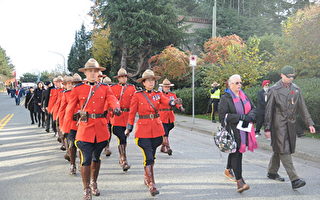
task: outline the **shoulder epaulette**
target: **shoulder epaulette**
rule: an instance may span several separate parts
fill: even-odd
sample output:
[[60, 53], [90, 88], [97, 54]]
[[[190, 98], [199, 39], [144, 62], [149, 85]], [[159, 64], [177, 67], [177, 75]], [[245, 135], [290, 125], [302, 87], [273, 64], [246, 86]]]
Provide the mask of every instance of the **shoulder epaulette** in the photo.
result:
[[110, 86], [108, 84], [104, 83], [100, 83], [101, 85]]
[[111, 87], [112, 87], [118, 84], [112, 83], [108, 85]]
[[64, 92], [66, 93], [67, 92], [71, 92], [71, 90], [65, 90]]
[[79, 83], [74, 86], [75, 87], [77, 87], [83, 85], [85, 83]]

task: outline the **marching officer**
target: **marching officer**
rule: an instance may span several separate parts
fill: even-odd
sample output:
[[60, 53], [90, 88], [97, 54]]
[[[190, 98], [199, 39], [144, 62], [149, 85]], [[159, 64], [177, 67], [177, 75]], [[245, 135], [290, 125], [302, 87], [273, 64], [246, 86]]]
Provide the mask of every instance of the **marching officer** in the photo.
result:
[[[63, 82], [65, 89], [62, 93], [61, 101], [57, 114], [57, 120], [59, 120], [59, 128], [61, 132], [62, 136], [62, 142], [66, 149], [68, 149], [68, 145], [67, 136], [69, 132], [65, 130], [65, 127], [63, 127], [67, 124], [63, 123], [66, 121], [64, 119], [66, 108], [68, 104], [68, 99], [70, 99], [71, 90], [73, 86], [72, 85], [73, 81], [73, 77], [69, 76], [66, 76], [62, 79], [64, 80]], [[70, 161], [70, 158], [69, 151], [67, 151], [64, 157], [66, 160]]]
[[[166, 153], [169, 155], [172, 155], [172, 149], [170, 148], [169, 139], [169, 132], [174, 128], [175, 116], [173, 110], [173, 108], [169, 105], [165, 105], [161, 104], [159, 110], [160, 118], [162, 122], [165, 133], [164, 137], [163, 138], [163, 142], [161, 148], [161, 152]], [[177, 98], [176, 94], [170, 91], [170, 87], [174, 86], [168, 79], [164, 79], [162, 84], [158, 84], [162, 87], [162, 91], [163, 95], [171, 100], [173, 100], [177, 99]], [[176, 107], [182, 111], [183, 112], [185, 110], [181, 104], [176, 104]]]
[[97, 82], [99, 71], [103, 71], [106, 69], [99, 66], [98, 62], [92, 58], [87, 61], [84, 68], [78, 69], [86, 75], [86, 83], [82, 83], [75, 86], [72, 91], [68, 109], [72, 111], [76, 109], [78, 103], [80, 107], [80, 112], [74, 117], [74, 113], [67, 110], [66, 115], [67, 119], [71, 119], [78, 116], [79, 118], [77, 123], [78, 127], [75, 144], [80, 151], [81, 157], [81, 173], [84, 190], [83, 200], [88, 200], [92, 198], [92, 195], [99, 196], [100, 192], [97, 187], [97, 180], [101, 163], [100, 158], [100, 154], [107, 144], [110, 134], [107, 128], [106, 112], [109, 107], [112, 107], [114, 115], [120, 115], [121, 113], [119, 103], [113, 94], [109, 86]]
[[160, 92], [154, 90], [155, 82], [161, 78], [154, 75], [154, 72], [149, 69], [142, 74], [142, 78], [138, 79], [137, 82], [142, 83], [145, 89], [136, 92], [132, 98], [130, 108], [128, 122], [127, 127], [125, 132], [128, 137], [129, 134], [133, 129], [136, 113], [140, 114], [139, 115], [139, 119], [136, 124], [137, 124], [135, 135], [137, 145], [141, 148], [143, 153], [144, 159], [144, 183], [147, 185], [152, 196], [160, 194], [155, 185], [154, 174], [153, 170], [155, 157], [157, 147], [161, 145], [163, 140], [164, 130], [159, 115], [159, 109], [160, 105], [166, 105], [175, 106], [175, 104], [181, 104], [182, 100], [180, 99], [170, 100], [166, 97]]
[[[107, 117], [108, 129], [110, 133], [110, 138], [109, 138], [107, 146], [105, 148], [104, 152], [107, 157], [111, 156], [112, 153], [109, 147], [112, 135], [112, 128], [111, 119], [112, 113], [112, 109], [107, 113]], [[105, 78], [104, 76], [103, 83], [104, 83], [108, 85], [111, 85], [112, 84], [112, 80], [107, 76]]]
[[126, 126], [128, 120], [130, 103], [133, 96], [136, 90], [134, 86], [130, 84], [127, 84], [128, 77], [128, 73], [127, 72], [124, 68], [120, 68], [117, 75], [113, 77], [118, 79], [119, 83], [111, 86], [111, 88], [116, 98], [118, 99], [122, 113], [120, 116], [114, 116], [111, 118], [112, 130], [113, 134], [115, 134], [118, 138], [119, 143], [118, 145], [119, 155], [120, 153], [119, 163], [123, 170], [124, 171], [128, 171], [126, 170], [130, 169], [130, 165], [128, 164], [126, 154], [127, 138], [125, 134]]
[[[53, 114], [53, 108], [56, 102], [58, 95], [59, 92], [62, 91], [61, 85], [63, 81], [63, 78], [60, 76], [59, 76], [53, 79], [54, 87], [55, 88], [51, 88], [51, 89], [48, 94], [49, 94], [49, 100], [47, 104], [46, 110], [47, 110], [52, 121], [52, 128], [55, 134], [54, 133], [55, 137], [57, 133], [56, 121], [53, 118], [52, 112]], [[48, 125], [47, 128], [48, 129], [49, 129]]]

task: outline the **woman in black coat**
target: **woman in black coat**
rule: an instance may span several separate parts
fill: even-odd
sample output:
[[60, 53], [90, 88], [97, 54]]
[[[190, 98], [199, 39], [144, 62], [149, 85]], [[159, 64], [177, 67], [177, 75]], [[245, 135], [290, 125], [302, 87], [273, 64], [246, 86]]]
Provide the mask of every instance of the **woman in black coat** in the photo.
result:
[[37, 87], [34, 92], [34, 112], [37, 113], [38, 117], [38, 127], [42, 126], [44, 129], [45, 115], [45, 114], [42, 109], [41, 105], [42, 93], [44, 90], [44, 84], [42, 82], [38, 82]]
[[[229, 133], [232, 129], [237, 145], [237, 152], [229, 154], [228, 159], [227, 167], [225, 171], [225, 176], [232, 180], [236, 179], [237, 185], [237, 191], [240, 193], [251, 188], [244, 181], [242, 175], [242, 155], [246, 150], [253, 151], [257, 146], [254, 128], [252, 125], [251, 131], [246, 132], [243, 130], [236, 129], [239, 121], [243, 121], [243, 127], [247, 127], [254, 122], [255, 118], [255, 108], [251, 101], [241, 89], [242, 84], [240, 75], [232, 75], [229, 79], [228, 83], [229, 87], [226, 92], [221, 98], [218, 108], [219, 118], [222, 125], [226, 128]], [[226, 119], [227, 125], [224, 123], [225, 117]]]
[[34, 111], [34, 88], [32, 87], [31, 86], [26, 96], [25, 103], [25, 108], [29, 110], [30, 114], [30, 116], [32, 123], [30, 124], [34, 124], [34, 120], [37, 123], [38, 122], [36, 113]]

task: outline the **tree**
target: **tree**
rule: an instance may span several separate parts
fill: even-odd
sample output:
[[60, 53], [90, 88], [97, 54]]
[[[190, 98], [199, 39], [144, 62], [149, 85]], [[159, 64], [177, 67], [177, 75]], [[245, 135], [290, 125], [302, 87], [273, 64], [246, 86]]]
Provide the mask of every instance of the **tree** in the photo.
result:
[[148, 0], [136, 1], [102, 0], [97, 7], [100, 8], [100, 16], [110, 28], [111, 32], [111, 40], [115, 48], [121, 52], [120, 62], [120, 66], [134, 72], [134, 76], [137, 76], [148, 67], [148, 60], [152, 54], [154, 54], [160, 51], [166, 46], [173, 44], [177, 46], [181, 43], [184, 35], [184, 28], [179, 26], [180, 24], [171, 0]]
[[110, 29], [108, 28], [106, 29], [96, 29], [94, 30], [91, 38], [92, 42], [92, 54], [93, 56], [98, 62], [101, 66], [106, 67], [107, 71], [110, 71], [111, 67], [112, 57], [112, 44], [109, 38], [110, 36]]
[[301, 77], [320, 77], [319, 65], [320, 61], [320, 48], [319, 50], [320, 42], [320, 6], [313, 6], [311, 7], [300, 10], [286, 21], [283, 26], [283, 40], [284, 42], [277, 45], [276, 53], [272, 60], [273, 64], [279, 69], [285, 65], [291, 65], [295, 67], [300, 78]]
[[244, 44], [243, 39], [236, 35], [231, 35], [229, 36], [212, 38], [205, 42], [203, 46], [204, 46], [204, 52], [202, 56], [203, 60], [203, 62], [208, 64], [208, 63], [212, 64], [221, 62], [225, 61], [228, 57], [228, 53], [230, 53], [228, 47], [234, 45], [244, 46]]
[[151, 57], [148, 62], [153, 66], [154, 73], [158, 74], [164, 78], [168, 78], [169, 80], [180, 81], [185, 79], [189, 76], [185, 76], [190, 72], [189, 61], [189, 55], [188, 55], [184, 52], [170, 45], [165, 48], [161, 53]]
[[[226, 57], [222, 56], [224, 58], [218, 60], [212, 64], [205, 64], [201, 67], [204, 68], [205, 72], [204, 85], [209, 86], [214, 80], [221, 84], [225, 83], [231, 75], [236, 74], [241, 75], [243, 84], [245, 87], [255, 85], [261, 77], [266, 74], [270, 66], [265, 63], [261, 58], [259, 51], [259, 44], [260, 40], [256, 37], [251, 37], [246, 44], [231, 44], [226, 46]], [[224, 55], [225, 51], [220, 51]], [[218, 57], [221, 57], [219, 54]]]
[[75, 39], [74, 43], [71, 48], [70, 51], [68, 58], [68, 70], [73, 73], [79, 72], [78, 71], [78, 69], [84, 66], [87, 61], [91, 56], [91, 50], [90, 52], [91, 46], [91, 40], [90, 42], [91, 33], [86, 31], [85, 27], [82, 23], [81, 29], [75, 33]]
[[14, 66], [11, 62], [10, 58], [6, 55], [6, 51], [0, 47], [0, 75], [3, 75], [7, 77], [12, 77], [13, 69], [14, 71]]
[[31, 73], [27, 72], [29, 73], [25, 73], [20, 77], [20, 81], [23, 82], [33, 82], [33, 83], [37, 82], [38, 78], [38, 75]]

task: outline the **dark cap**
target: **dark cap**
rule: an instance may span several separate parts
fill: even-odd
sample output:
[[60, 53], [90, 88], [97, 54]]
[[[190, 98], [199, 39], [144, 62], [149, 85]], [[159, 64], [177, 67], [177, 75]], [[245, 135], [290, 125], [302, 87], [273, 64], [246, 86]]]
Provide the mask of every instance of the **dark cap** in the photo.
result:
[[285, 66], [281, 69], [281, 73], [285, 75], [291, 74], [295, 74], [295, 69], [291, 66], [287, 65]]
[[50, 81], [46, 81], [44, 84], [47, 86], [49, 86], [51, 82]]

